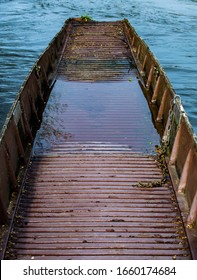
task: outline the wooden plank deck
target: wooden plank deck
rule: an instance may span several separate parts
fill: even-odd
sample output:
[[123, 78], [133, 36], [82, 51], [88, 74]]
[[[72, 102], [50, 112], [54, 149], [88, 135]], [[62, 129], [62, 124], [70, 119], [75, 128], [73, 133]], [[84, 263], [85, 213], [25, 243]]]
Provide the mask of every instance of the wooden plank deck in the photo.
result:
[[6, 257], [8, 259], [191, 259], [190, 253], [179, 209], [169, 177], [164, 171], [155, 154], [155, 145], [159, 145], [159, 136], [151, 120], [151, 115], [139, 83], [137, 72], [128, 47], [123, 27], [121, 22], [96, 23], [90, 22], [85, 24], [75, 23], [72, 28], [57, 73], [56, 81], [45, 111], [42, 124], [35, 141], [34, 150], [28, 170], [12, 231]]

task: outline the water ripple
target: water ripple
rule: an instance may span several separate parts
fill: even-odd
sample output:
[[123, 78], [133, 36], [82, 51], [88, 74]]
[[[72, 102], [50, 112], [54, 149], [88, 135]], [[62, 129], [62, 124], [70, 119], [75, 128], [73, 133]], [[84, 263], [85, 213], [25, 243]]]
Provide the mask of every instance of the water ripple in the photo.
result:
[[114, 20], [127, 18], [136, 29], [139, 34], [149, 45], [151, 49], [159, 60], [166, 71], [176, 92], [181, 96], [184, 106], [187, 111], [190, 120], [197, 133], [197, 55], [196, 51], [197, 41], [197, 32], [196, 28], [197, 12], [197, 0], [173, 0], [169, 1], [163, 0], [132, 0], [127, 1], [123, 0], [85, 0], [81, 1], [77, 0], [31, 0], [27, 1], [21, 0], [0, 0], [0, 6], [0, 74], [0, 129], [4, 121], [7, 113], [25, 77], [35, 61], [53, 37], [59, 30], [67, 18], [88, 15], [97, 20]]

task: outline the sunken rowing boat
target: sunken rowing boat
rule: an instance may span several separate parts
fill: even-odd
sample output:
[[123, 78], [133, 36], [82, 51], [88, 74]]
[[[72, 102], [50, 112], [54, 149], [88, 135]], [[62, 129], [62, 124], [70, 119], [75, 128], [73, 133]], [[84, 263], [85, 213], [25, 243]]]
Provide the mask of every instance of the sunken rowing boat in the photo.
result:
[[127, 20], [112, 22], [98, 22], [84, 17], [80, 19], [69, 19], [35, 64], [21, 88], [9, 113], [0, 136], [0, 155], [1, 159], [0, 178], [0, 219], [2, 226], [2, 259], [197, 259], [197, 147], [195, 137], [187, 116], [164, 71], [145, 43], [136, 33]]

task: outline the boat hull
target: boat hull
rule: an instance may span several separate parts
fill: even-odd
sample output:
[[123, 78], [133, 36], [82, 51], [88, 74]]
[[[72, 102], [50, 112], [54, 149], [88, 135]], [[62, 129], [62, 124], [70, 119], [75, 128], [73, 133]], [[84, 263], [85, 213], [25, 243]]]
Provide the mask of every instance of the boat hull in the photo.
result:
[[[8, 116], [1, 134], [0, 153], [2, 160], [0, 177], [1, 187], [0, 200], [1, 224], [9, 223], [9, 232], [17, 232], [17, 244], [9, 249], [9, 254], [5, 254], [8, 237], [5, 242], [3, 257], [10, 258], [48, 258], [55, 253], [54, 258], [105, 258], [114, 257], [134, 259], [139, 256], [143, 259], [152, 258], [160, 259], [165, 258], [196, 259], [197, 181], [197, 164], [196, 141], [186, 114], [164, 71], [145, 43], [126, 20], [115, 22], [103, 22], [85, 21], [81, 19], [69, 19], [38, 60], [20, 90]], [[71, 234], [76, 235], [71, 247], [65, 239], [60, 238], [59, 228], [68, 228], [67, 239]], [[153, 241], [156, 234], [162, 243], [168, 239], [167, 232], [174, 236], [169, 246], [156, 246]], [[64, 249], [49, 244], [50, 238], [36, 240], [43, 233], [47, 235], [52, 233], [54, 242], [65, 245]], [[14, 193], [18, 194], [15, 198], [16, 207], [8, 212], [10, 200]], [[127, 238], [138, 235], [140, 246], [137, 247]], [[84, 237], [92, 232], [99, 235], [101, 239], [90, 240]], [[147, 241], [143, 236], [149, 234], [149, 246], [142, 252], [141, 245]], [[151, 223], [150, 216], [144, 215], [138, 217], [139, 212], [156, 213]], [[171, 217], [169, 221], [163, 218], [163, 211]], [[177, 245], [181, 239], [186, 239], [181, 248]], [[121, 235], [121, 246], [116, 247], [116, 242]], [[44, 241], [45, 245], [42, 250], [38, 247]], [[53, 213], [61, 213], [62, 220]], [[129, 195], [125, 197], [121, 189]], [[80, 223], [80, 216], [85, 227]], [[135, 214], [137, 219], [130, 217]], [[86, 216], [89, 212], [91, 219]], [[120, 231], [119, 235], [113, 233]]]

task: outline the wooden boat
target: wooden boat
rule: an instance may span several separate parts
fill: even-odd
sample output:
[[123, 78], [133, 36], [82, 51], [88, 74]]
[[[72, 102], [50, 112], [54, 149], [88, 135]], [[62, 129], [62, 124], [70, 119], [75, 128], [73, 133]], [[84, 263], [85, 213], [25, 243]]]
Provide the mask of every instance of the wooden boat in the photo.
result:
[[2, 226], [2, 259], [197, 259], [197, 150], [196, 139], [187, 116], [164, 71], [145, 43], [136, 33], [127, 20], [112, 22], [96, 22], [84, 17], [80, 19], [69, 19], [35, 64], [20, 90], [7, 118], [0, 137], [0, 155], [1, 159], [0, 180], [0, 218]]

